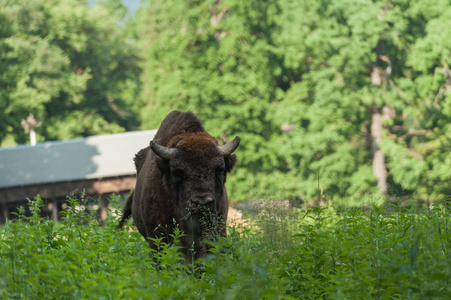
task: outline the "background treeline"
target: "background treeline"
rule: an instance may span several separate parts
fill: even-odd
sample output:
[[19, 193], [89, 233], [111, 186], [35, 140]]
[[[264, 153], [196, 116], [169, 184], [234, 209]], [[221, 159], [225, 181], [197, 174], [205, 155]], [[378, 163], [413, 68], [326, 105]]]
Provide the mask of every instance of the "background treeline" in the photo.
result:
[[0, 0], [0, 144], [4, 146], [27, 142], [27, 134], [20, 122], [31, 113], [43, 124], [37, 129], [38, 141], [64, 139], [131, 130], [157, 128], [165, 115], [173, 109], [190, 110], [198, 114], [208, 131], [224, 142], [239, 134], [243, 141], [238, 152], [240, 164], [228, 184], [234, 199], [264, 198], [291, 199], [342, 199], [362, 201], [367, 196], [403, 196], [426, 200], [436, 200], [450, 194], [451, 164], [451, 1], [402, 0], [386, 1], [349, 0], [199, 1], [145, 0], [133, 16], [118, 0], [99, 1], [92, 8], [84, 0]]

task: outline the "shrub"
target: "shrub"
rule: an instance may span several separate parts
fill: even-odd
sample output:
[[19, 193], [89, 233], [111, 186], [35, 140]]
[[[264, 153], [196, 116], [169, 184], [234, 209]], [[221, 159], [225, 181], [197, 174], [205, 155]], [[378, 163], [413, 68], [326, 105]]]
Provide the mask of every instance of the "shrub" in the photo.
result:
[[[425, 212], [405, 211], [387, 205], [374, 205], [369, 209], [340, 209], [338, 213], [332, 206], [290, 210], [280, 207], [263, 206], [254, 218], [253, 226], [229, 226], [229, 236], [214, 242], [211, 254], [192, 265], [186, 264], [179, 250], [179, 238], [183, 233], [178, 230], [174, 232], [175, 243], [169, 244], [158, 241], [160, 252], [151, 254], [146, 242], [132, 225], [123, 230], [116, 230], [119, 215], [111, 214], [103, 224], [99, 223], [91, 211], [78, 209], [83, 199], [68, 198], [69, 205], [60, 224], [39, 216], [39, 210], [43, 203], [39, 196], [30, 202], [32, 215], [28, 218], [19, 212], [19, 218], [0, 227], [0, 254], [0, 294], [0, 298], [53, 299], [105, 298], [120, 299], [264, 299], [299, 298], [306, 299], [329, 298], [333, 299], [446, 298], [451, 292], [450, 237], [450, 213], [445, 205], [437, 205]], [[114, 209], [118, 201], [116, 197], [111, 200]]]

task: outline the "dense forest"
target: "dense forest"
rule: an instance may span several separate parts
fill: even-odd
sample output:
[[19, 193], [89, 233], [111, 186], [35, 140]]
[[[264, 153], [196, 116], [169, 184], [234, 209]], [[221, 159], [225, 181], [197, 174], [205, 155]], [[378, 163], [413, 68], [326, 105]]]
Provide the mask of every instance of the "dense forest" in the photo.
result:
[[442, 199], [451, 193], [451, 62], [451, 1], [401, 0], [386, 1], [352, 0], [249, 1], [233, 0], [200, 1], [144, 0], [137, 12], [129, 13], [119, 0], [99, 0], [92, 6], [85, 0], [0, 0], [0, 145], [6, 147], [29, 142], [28, 133], [22, 123], [31, 113], [40, 124], [36, 129], [38, 142], [145, 129], [157, 128], [168, 112], [175, 109], [193, 111], [199, 116], [207, 130], [223, 143], [238, 135], [243, 139], [238, 151], [239, 165], [228, 183], [231, 197], [238, 200], [259, 198], [348, 201], [362, 202], [371, 199], [417, 199], [431, 201]]

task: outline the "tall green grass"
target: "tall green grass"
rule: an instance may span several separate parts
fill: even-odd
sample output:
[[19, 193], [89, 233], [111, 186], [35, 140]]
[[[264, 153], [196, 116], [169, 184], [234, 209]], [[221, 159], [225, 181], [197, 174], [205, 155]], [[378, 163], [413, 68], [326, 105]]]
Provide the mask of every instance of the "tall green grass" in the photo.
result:
[[[305, 209], [288, 209], [264, 205], [253, 218], [252, 226], [229, 226], [229, 238], [218, 240], [210, 256], [192, 265], [187, 265], [179, 250], [178, 238], [183, 234], [179, 229], [173, 233], [177, 242], [169, 245], [157, 240], [160, 250], [153, 259], [146, 242], [132, 225], [123, 230], [116, 230], [119, 216], [111, 212], [106, 222], [99, 223], [93, 212], [80, 209], [83, 200], [70, 198], [61, 223], [40, 217], [39, 210], [44, 202], [38, 197], [30, 203], [32, 216], [26, 217], [19, 213], [18, 219], [6, 223], [0, 230], [0, 297], [4, 299], [271, 299], [289, 298], [314, 299], [443, 299], [451, 296], [450, 213], [444, 205], [438, 204], [429, 210], [421, 212], [410, 210], [405, 211], [386, 205], [374, 205], [369, 209], [335, 209], [331, 207], [316, 207]], [[113, 208], [118, 206], [119, 199], [115, 197], [111, 199]]]

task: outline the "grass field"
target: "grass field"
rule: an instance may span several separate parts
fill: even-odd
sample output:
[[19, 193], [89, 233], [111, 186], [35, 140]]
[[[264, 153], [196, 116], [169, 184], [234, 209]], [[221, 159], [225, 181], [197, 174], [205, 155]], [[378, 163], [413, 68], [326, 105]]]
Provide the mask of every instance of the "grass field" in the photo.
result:
[[[43, 201], [38, 197], [30, 203], [33, 214], [30, 218], [19, 214], [19, 218], [0, 227], [0, 298], [7, 299], [274, 299], [444, 299], [451, 297], [451, 244], [450, 211], [441, 203], [429, 208], [402, 210], [390, 205], [374, 205], [364, 209], [336, 208], [332, 206], [290, 210], [263, 205], [252, 218], [251, 225], [233, 225], [229, 227], [229, 238], [218, 240], [211, 255], [193, 265], [185, 265], [177, 244], [168, 245], [160, 242], [160, 251], [156, 254], [156, 260], [152, 259], [146, 242], [132, 225], [123, 230], [116, 230], [119, 216], [111, 214], [102, 225], [91, 211], [80, 209], [82, 200], [70, 199], [62, 222], [56, 222], [40, 217], [39, 209]], [[114, 198], [112, 206], [117, 207], [118, 199]], [[175, 232], [176, 237], [183, 233]]]

